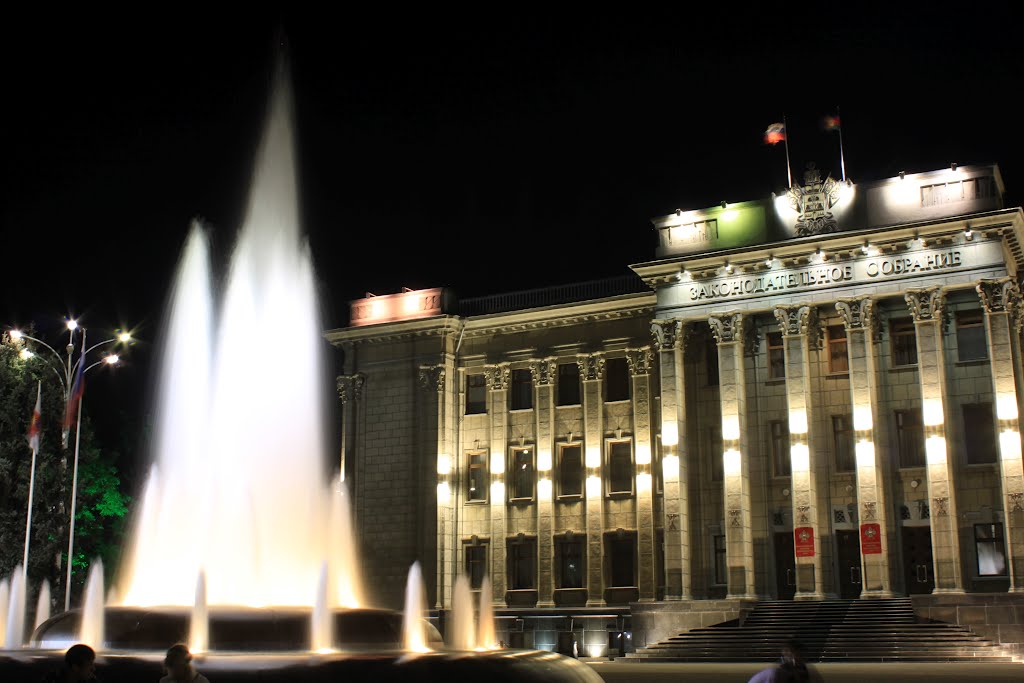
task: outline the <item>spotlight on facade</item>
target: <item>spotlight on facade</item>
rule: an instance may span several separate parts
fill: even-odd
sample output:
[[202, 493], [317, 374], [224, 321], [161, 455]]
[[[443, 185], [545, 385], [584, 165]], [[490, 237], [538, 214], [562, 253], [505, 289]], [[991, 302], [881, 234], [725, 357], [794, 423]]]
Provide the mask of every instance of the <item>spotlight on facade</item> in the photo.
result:
[[771, 268], [773, 265], [774, 261], [773, 257], [770, 255], [766, 258], [765, 263], [766, 267]]
[[906, 175], [905, 171], [900, 170], [899, 175], [900, 180], [905, 180], [905, 175]]
[[727, 207], [727, 202], [724, 200], [723, 199], [720, 203], [722, 209], [726, 209]]
[[726, 261], [724, 267], [725, 272], [728, 273], [732, 273], [733, 269], [733, 268], [730, 262]]
[[958, 168], [958, 166], [956, 162], [952, 162], [950, 167], [952, 172], [957, 172]]
[[675, 210], [675, 214], [677, 217], [681, 217], [682, 215], [682, 209], [678, 208]]
[[971, 240], [973, 235], [971, 228], [968, 226], [964, 231], [964, 236], [967, 240]]

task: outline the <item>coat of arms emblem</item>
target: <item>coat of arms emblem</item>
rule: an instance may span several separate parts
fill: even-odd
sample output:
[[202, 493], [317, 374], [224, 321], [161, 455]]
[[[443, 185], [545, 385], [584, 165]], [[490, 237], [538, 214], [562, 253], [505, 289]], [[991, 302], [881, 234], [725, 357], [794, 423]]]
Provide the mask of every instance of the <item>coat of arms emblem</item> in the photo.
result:
[[836, 205], [840, 198], [840, 183], [828, 176], [822, 181], [820, 172], [813, 163], [808, 163], [804, 178], [804, 185], [791, 187], [787, 193], [789, 204], [799, 215], [795, 225], [798, 236], [804, 236], [835, 232], [839, 227], [831, 211], [832, 207]]

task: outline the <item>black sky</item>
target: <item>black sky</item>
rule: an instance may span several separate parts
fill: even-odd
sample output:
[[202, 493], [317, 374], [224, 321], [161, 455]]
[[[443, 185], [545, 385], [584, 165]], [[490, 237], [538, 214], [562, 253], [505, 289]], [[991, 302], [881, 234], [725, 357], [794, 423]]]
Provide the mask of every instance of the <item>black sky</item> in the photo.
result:
[[623, 274], [628, 264], [653, 257], [654, 236], [648, 219], [673, 210], [762, 197], [786, 183], [782, 151], [760, 143], [765, 127], [787, 113], [795, 174], [810, 160], [839, 175], [835, 137], [818, 130], [817, 119], [841, 105], [848, 174], [856, 181], [959, 164], [999, 162], [1014, 205], [1024, 190], [1024, 161], [1018, 109], [1024, 62], [1014, 36], [1015, 18], [981, 4], [951, 11], [936, 3], [872, 15], [854, 6], [819, 3], [802, 10], [792, 5], [726, 8], [714, 17], [687, 8], [674, 14], [602, 13], [598, 6], [554, 17], [549, 7], [513, 5], [446, 14], [436, 8], [411, 16], [397, 4], [376, 10], [212, 14], [207, 10], [170, 16], [59, 14], [21, 18], [8, 24], [0, 51], [5, 75], [0, 259], [3, 269], [1, 325], [33, 324], [52, 339], [67, 311], [81, 316], [94, 329], [133, 325], [143, 341], [117, 376], [94, 381], [93, 412], [101, 427], [141, 416], [167, 286], [191, 217], [201, 216], [211, 224], [218, 256], [225, 260], [241, 215], [264, 105], [277, 30], [288, 36], [296, 98], [303, 214], [321, 281], [326, 325], [345, 324], [349, 299], [408, 287], [449, 286], [468, 296]]

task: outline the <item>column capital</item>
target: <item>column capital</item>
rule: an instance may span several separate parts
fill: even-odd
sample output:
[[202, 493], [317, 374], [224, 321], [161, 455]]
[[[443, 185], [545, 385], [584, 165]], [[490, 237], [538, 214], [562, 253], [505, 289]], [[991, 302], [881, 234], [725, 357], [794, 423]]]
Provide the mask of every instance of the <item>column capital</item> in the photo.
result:
[[445, 388], [446, 370], [444, 365], [426, 365], [419, 368], [419, 382], [422, 389], [427, 390], [435, 390], [441, 394]]
[[508, 389], [511, 372], [509, 363], [503, 363], [484, 366], [484, 373], [488, 387], [493, 391], [500, 391]]
[[529, 366], [534, 384], [538, 386], [546, 386], [554, 383], [557, 372], [557, 358], [553, 357], [531, 360]]
[[931, 286], [933, 287], [908, 289], [905, 294], [905, 299], [915, 323], [942, 322], [945, 309], [945, 295], [940, 286]]
[[351, 400], [359, 401], [362, 397], [362, 392], [365, 382], [367, 376], [363, 373], [356, 373], [351, 375], [340, 375], [336, 377], [336, 386], [339, 398], [344, 406]]
[[744, 320], [744, 314], [737, 312], [730, 312], [714, 315], [708, 318], [708, 322], [715, 339], [718, 344], [732, 343], [737, 342], [743, 343], [744, 332], [743, 328]]
[[868, 332], [873, 330], [875, 323], [875, 310], [873, 300], [867, 296], [839, 299], [834, 306], [841, 316], [847, 331], [860, 330]]
[[577, 363], [580, 370], [581, 379], [584, 381], [597, 381], [602, 379], [606, 360], [602, 352], [596, 352], [591, 354], [577, 354]]
[[644, 347], [635, 349], [626, 349], [626, 356], [627, 362], [631, 376], [646, 375], [650, 375], [653, 363], [653, 354], [650, 347]]
[[817, 315], [817, 308], [806, 304], [778, 305], [773, 312], [781, 327], [783, 336], [793, 336], [810, 335], [815, 332]]
[[666, 320], [653, 320], [651, 324], [651, 329], [654, 340], [654, 348], [659, 351], [664, 352], [672, 351], [683, 343], [681, 325], [680, 321], [673, 319]]
[[1016, 283], [1009, 277], [995, 279], [984, 279], [979, 281], [975, 288], [978, 294], [985, 312], [989, 314], [996, 313], [1009, 313], [1019, 306], [1021, 298], [1020, 290]]

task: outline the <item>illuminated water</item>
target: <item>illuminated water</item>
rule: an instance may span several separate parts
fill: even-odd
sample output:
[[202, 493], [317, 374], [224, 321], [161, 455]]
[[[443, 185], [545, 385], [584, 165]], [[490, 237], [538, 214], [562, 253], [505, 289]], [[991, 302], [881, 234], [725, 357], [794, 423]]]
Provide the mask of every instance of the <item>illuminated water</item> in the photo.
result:
[[50, 586], [48, 581], [44, 579], [40, 587], [37, 602], [37, 607], [35, 617], [34, 628], [38, 626], [50, 617], [51, 604], [50, 606], [51, 595]]
[[405, 650], [422, 653], [430, 651], [425, 624], [425, 618], [427, 614], [424, 584], [420, 564], [416, 561], [410, 568], [408, 575], [405, 597], [405, 605], [403, 621], [403, 645]]
[[0, 643], [6, 642], [6, 625], [8, 616], [9, 598], [9, 583], [7, 579], [0, 580]]
[[254, 172], [246, 216], [235, 246], [220, 302], [212, 291], [208, 241], [200, 225], [194, 225], [181, 257], [162, 341], [165, 347], [159, 379], [155, 463], [144, 493], [139, 519], [121, 581], [121, 605], [194, 605], [199, 572], [203, 572], [208, 605], [313, 606], [326, 562], [327, 607], [354, 607], [362, 603], [354, 553], [355, 547], [344, 489], [325, 480], [320, 348], [322, 341], [312, 263], [299, 226], [290, 89], [282, 68], [277, 77]]
[[188, 645], [191, 652], [195, 653], [204, 652], [208, 649], [209, 641], [209, 619], [206, 589], [205, 573], [200, 572], [196, 584], [194, 604], [191, 614]]
[[492, 586], [489, 577], [485, 576], [482, 581], [477, 634], [477, 648], [496, 649], [498, 645], [496, 634], [492, 594]]
[[477, 636], [474, 615], [473, 599], [468, 577], [461, 575], [456, 580], [453, 595], [451, 618], [447, 634], [447, 644], [449, 648], [457, 650], [475, 650]]
[[23, 642], [25, 633], [24, 623], [26, 599], [26, 589], [22, 565], [17, 565], [10, 578], [7, 608], [3, 615], [6, 621], [3, 643], [6, 649], [13, 649], [20, 648]]
[[90, 566], [85, 589], [85, 594], [81, 614], [81, 621], [79, 637], [79, 642], [89, 645], [95, 649], [102, 649], [104, 641], [104, 571], [102, 561], [96, 559]]

